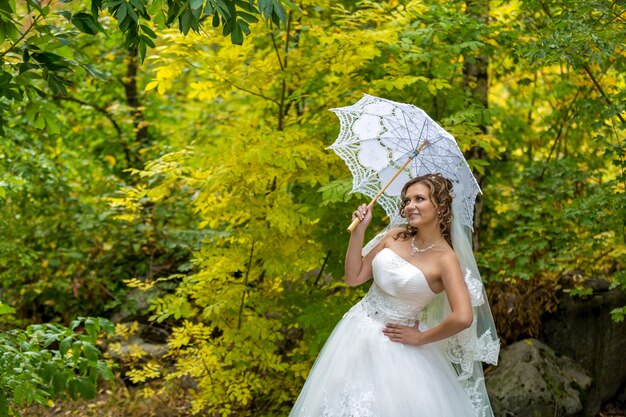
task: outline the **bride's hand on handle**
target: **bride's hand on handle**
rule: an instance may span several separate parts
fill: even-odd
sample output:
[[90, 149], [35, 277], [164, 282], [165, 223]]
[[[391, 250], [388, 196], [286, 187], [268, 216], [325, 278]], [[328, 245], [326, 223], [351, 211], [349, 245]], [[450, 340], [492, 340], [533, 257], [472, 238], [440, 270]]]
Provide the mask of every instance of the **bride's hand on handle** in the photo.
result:
[[365, 230], [370, 223], [372, 219], [372, 208], [363, 202], [352, 214], [352, 221], [358, 218], [361, 221], [357, 227], [357, 229]]

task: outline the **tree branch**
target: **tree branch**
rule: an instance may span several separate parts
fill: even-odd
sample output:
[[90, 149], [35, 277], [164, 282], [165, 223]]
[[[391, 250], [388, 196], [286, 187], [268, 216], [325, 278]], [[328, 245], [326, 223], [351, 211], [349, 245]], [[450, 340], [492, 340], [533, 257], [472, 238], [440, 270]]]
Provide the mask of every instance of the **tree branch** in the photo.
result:
[[241, 329], [242, 316], [245, 303], [245, 298], [247, 291], [248, 282], [250, 270], [251, 270], [254, 251], [255, 242], [253, 239], [251, 246], [249, 257], [249, 259], [244, 278], [244, 282], [243, 285], [244, 287], [240, 304], [238, 316], [238, 320], [237, 329]]
[[546, 5], [544, 1], [540, 1], [540, 3], [541, 7], [549, 18], [552, 19], [552, 14], [549, 9], [547, 5]]
[[257, 93], [253, 91], [238, 86], [234, 84], [227, 79], [223, 78], [226, 81], [230, 83], [232, 87], [239, 90], [259, 97], [269, 101], [277, 105], [281, 104], [277, 101], [260, 93]]
[[[283, 75], [281, 83], [281, 93], [279, 109], [278, 121], [278, 125], [277, 129], [281, 132], [284, 128], [285, 104], [287, 89], [286, 81], [284, 72], [287, 67], [288, 59], [289, 46], [289, 42], [291, 23], [291, 18], [292, 14], [290, 11], [288, 18], [286, 29], [286, 36], [284, 50], [284, 62], [280, 63], [280, 56], [277, 50], [277, 54], [279, 58], [279, 61]], [[278, 47], [274, 41], [274, 43], [275, 50]]]
[[270, 33], [270, 37], [271, 37], [275, 53], [276, 53], [278, 62], [280, 66], [281, 71], [285, 71], [284, 70], [282, 59], [280, 55], [279, 49], [274, 36], [273, 29]]
[[14, 43], [9, 46], [9, 48], [0, 54], [0, 58], [2, 58], [7, 54], [13, 50], [26, 36], [36, 25], [38, 21], [38, 20], [43, 16], [39, 15], [33, 19], [32, 23], [21, 35]]
[[[609, 106], [613, 106], [612, 102], [599, 83], [592, 72], [589, 66], [585, 62], [582, 67], [589, 77], [596, 88]], [[549, 9], [543, 1], [540, 1], [541, 7], [545, 13], [549, 17], [547, 18], [553, 19], [552, 14]], [[619, 112], [615, 114], [622, 123], [622, 124], [626, 124], [626, 120], [624, 118]], [[620, 14], [618, 17], [622, 16]], [[576, 68], [575, 66], [572, 67]]]
[[[592, 81], [595, 87], [599, 92], [603, 98], [604, 98], [608, 105], [612, 107], [613, 105], [612, 101], [610, 99], [606, 94], [597, 80], [591, 70], [587, 64], [583, 64], [583, 68]], [[616, 115], [622, 123], [622, 124], [626, 124], [626, 121], [620, 113], [616, 113]]]
[[323, 263], [318, 273], [314, 282], [310, 288], [309, 290], [309, 294], [311, 294], [317, 285], [321, 277], [322, 276], [331, 254], [331, 251], [327, 251], [326, 255], [323, 261]]
[[72, 102], [90, 107], [94, 109], [104, 115], [109, 121], [113, 126], [116, 131], [124, 150], [125, 157], [126, 161], [130, 166], [132, 160], [131, 156], [130, 151], [123, 141], [124, 136], [123, 132], [118, 124], [112, 115], [103, 107], [90, 103], [84, 101], [70, 96], [58, 94], [52, 98], [59, 100]]
[[[545, 164], [548, 164], [557, 146], [561, 140], [565, 127], [569, 121], [570, 113], [575, 104], [578, 99], [580, 93], [580, 89], [579, 89], [567, 107], [563, 118], [560, 122], [558, 128], [557, 134], [554, 140], [554, 143], [550, 151], [547, 159]], [[541, 179], [543, 178], [547, 169], [547, 165], [543, 169], [539, 177]]]
[[104, 108], [95, 104], [89, 103], [79, 99], [69, 96], [58, 94], [53, 96], [53, 99], [68, 101], [83, 105], [90, 107], [103, 114], [110, 122], [116, 130], [119, 137], [123, 137], [123, 133], [120, 127], [111, 114]]
[[223, 76], [219, 73], [217, 71], [213, 71], [213, 73], [219, 77], [224, 81], [230, 84], [233, 88], [264, 99], [269, 101], [279, 106], [280, 106], [280, 103], [276, 100], [266, 96], [260, 93], [255, 92], [242, 87], [238, 86], [232, 82], [227, 78]]

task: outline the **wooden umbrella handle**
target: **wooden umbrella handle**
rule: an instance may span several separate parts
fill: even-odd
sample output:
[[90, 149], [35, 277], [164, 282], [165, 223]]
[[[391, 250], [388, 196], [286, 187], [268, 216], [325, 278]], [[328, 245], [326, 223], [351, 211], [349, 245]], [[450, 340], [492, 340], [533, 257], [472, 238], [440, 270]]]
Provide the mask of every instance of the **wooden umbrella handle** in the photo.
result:
[[356, 227], [360, 224], [361, 220], [357, 217], [358, 218], [355, 218], [353, 222], [348, 226], [347, 230], [351, 233], [355, 230]]
[[[356, 227], [360, 224], [361, 220], [357, 216], [349, 226], [347, 229], [350, 233], [354, 231]], [[368, 206], [368, 210], [371, 210], [376, 200], [374, 199], [373, 199]]]
[[[406, 161], [397, 171], [391, 179], [387, 182], [372, 200], [368, 205], [368, 208], [371, 209], [378, 199], [383, 193], [391, 184], [406, 167], [417, 155], [425, 147], [430, 143], [426, 139], [409, 157]], [[360, 224], [361, 220], [357, 217], [349, 226], [347, 229], [350, 233], [354, 231], [356, 227]]]

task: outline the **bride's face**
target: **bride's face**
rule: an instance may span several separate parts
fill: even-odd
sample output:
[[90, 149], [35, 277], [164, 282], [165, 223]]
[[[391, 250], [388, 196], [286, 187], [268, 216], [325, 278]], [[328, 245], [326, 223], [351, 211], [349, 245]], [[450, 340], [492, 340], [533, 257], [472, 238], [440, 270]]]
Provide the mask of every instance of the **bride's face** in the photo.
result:
[[430, 190], [428, 186], [422, 183], [416, 183], [407, 188], [405, 195], [405, 202], [404, 213], [410, 225], [414, 227], [421, 227], [438, 221], [435, 204], [430, 197]]

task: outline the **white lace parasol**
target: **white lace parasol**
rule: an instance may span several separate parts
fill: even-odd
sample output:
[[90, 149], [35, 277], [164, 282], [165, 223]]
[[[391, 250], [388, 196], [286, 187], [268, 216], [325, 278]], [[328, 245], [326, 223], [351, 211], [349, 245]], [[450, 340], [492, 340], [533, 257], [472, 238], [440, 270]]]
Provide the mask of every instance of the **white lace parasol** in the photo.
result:
[[460, 199], [463, 209], [459, 214], [462, 223], [473, 229], [474, 203], [480, 188], [454, 138], [418, 107], [365, 94], [358, 102], [351, 106], [330, 109], [339, 117], [341, 126], [339, 136], [329, 148], [344, 160], [353, 175], [353, 192], [359, 192], [377, 200], [389, 217], [391, 225], [397, 223], [399, 214], [399, 199], [402, 186], [411, 178], [430, 173], [439, 173], [454, 183], [455, 192]]

